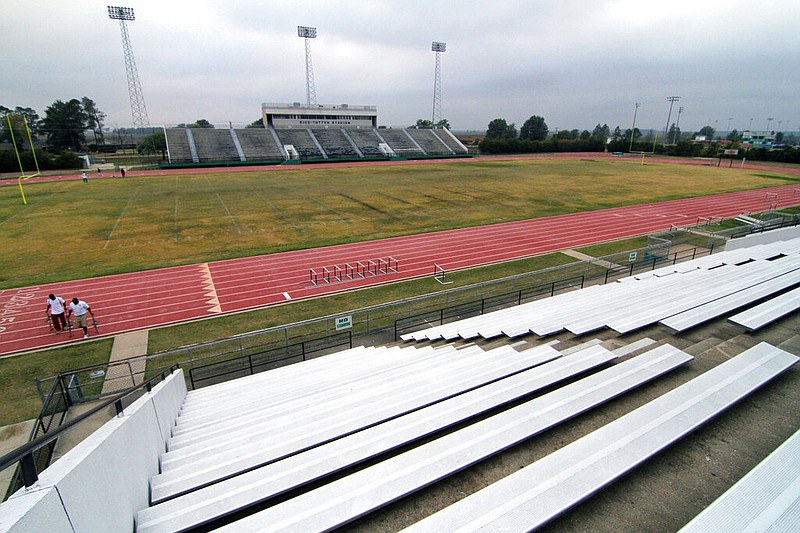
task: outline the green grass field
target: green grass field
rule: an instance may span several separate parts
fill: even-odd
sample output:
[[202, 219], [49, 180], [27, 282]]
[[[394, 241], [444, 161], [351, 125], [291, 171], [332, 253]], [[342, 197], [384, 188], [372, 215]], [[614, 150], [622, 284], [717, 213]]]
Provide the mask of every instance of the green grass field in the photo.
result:
[[199, 262], [545, 216], [768, 186], [798, 179], [783, 173], [659, 163], [643, 165], [618, 161], [550, 160], [545, 158], [526, 161], [465, 161], [456, 163], [326, 169], [309, 167], [293, 170], [233, 172], [101, 180], [56, 182], [24, 185], [28, 204], [23, 206], [16, 186], [0, 186], [0, 289]]

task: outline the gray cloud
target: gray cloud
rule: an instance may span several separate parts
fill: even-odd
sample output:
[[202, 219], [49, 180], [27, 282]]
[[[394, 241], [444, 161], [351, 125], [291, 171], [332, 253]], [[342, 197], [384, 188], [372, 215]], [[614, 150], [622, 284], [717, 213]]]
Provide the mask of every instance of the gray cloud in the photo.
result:
[[[485, 129], [489, 121], [499, 117], [520, 125], [533, 113], [544, 117], [551, 128], [590, 129], [597, 123], [630, 127], [635, 103], [640, 102], [637, 127], [664, 129], [669, 106], [666, 96], [681, 95], [681, 129], [693, 131], [709, 123], [721, 128], [767, 127], [767, 117], [773, 117], [772, 128], [800, 129], [797, 100], [800, 83], [800, 44], [795, 27], [800, 18], [800, 4], [790, 0], [757, 4], [735, 0], [644, 2], [632, 0], [494, 1], [471, 0], [430, 2], [416, 0], [302, 1], [137, 0], [121, 4], [135, 8], [136, 20], [128, 25], [150, 120], [154, 124], [174, 124], [204, 118], [219, 124], [246, 124], [259, 117], [261, 102], [288, 102], [305, 100], [304, 46], [296, 34], [296, 25], [317, 26], [319, 34], [311, 45], [318, 102], [377, 105], [381, 124], [404, 126], [431, 115], [435, 55], [429, 49], [433, 39], [449, 45], [442, 57], [442, 113], [455, 129]], [[6, 6], [0, 24], [5, 46], [0, 61], [0, 105], [33, 107], [41, 114], [53, 101], [90, 96], [108, 115], [107, 126], [131, 124], [119, 24], [107, 18], [106, 2], [65, 3], [54, 0], [35, 0]]]

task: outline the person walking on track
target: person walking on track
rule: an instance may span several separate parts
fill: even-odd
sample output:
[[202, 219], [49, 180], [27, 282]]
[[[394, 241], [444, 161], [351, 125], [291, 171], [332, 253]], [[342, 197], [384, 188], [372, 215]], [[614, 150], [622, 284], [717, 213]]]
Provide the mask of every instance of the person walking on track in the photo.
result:
[[67, 327], [67, 323], [65, 315], [65, 299], [58, 297], [51, 293], [48, 297], [46, 305], [46, 315], [51, 322], [51, 324], [57, 333], [61, 331]]
[[69, 315], [74, 315], [75, 326], [83, 329], [84, 334], [83, 338], [85, 339], [89, 338], [88, 331], [88, 322], [86, 316], [87, 312], [94, 318], [93, 312], [87, 303], [73, 296], [72, 301], [69, 305]]

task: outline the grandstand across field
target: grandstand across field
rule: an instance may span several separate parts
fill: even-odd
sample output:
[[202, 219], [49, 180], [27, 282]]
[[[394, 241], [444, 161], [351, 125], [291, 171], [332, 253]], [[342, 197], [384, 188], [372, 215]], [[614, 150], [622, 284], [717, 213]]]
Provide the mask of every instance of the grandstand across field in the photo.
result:
[[377, 127], [377, 112], [375, 106], [306, 106], [295, 104], [263, 104], [262, 109], [264, 128], [222, 129], [187, 128], [164, 128], [169, 165], [281, 163], [285, 161], [301, 161], [443, 157], [461, 157], [469, 155], [467, 149], [448, 129], [390, 129]]

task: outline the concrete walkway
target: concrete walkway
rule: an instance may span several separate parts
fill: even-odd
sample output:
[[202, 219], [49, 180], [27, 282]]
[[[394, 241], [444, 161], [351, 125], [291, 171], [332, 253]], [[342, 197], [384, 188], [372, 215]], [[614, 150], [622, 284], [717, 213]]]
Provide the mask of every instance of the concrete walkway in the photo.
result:
[[148, 339], [148, 329], [143, 329], [119, 334], [115, 336], [113, 345], [102, 391], [103, 394], [121, 390], [142, 383], [145, 370]]

